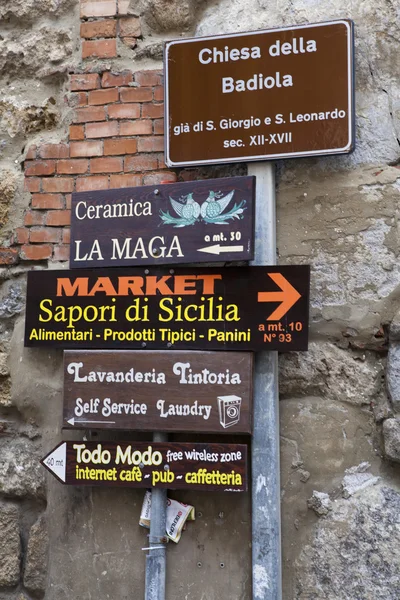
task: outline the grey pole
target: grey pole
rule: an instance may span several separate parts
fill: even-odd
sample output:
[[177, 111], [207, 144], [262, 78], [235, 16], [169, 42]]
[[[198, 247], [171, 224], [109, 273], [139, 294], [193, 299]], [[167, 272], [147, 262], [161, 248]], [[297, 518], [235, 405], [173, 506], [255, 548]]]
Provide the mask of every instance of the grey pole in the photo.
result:
[[[167, 490], [163, 489], [152, 488], [151, 516], [149, 542], [149, 551], [146, 558], [145, 595], [145, 600], [165, 600], [166, 568], [166, 512]], [[153, 442], [167, 442], [167, 434], [163, 433], [153, 433]]]
[[[279, 417], [278, 390], [278, 352], [258, 352], [255, 357], [254, 398], [254, 422], [252, 442], [252, 562], [253, 600], [282, 600], [280, 501]], [[256, 176], [255, 260], [251, 264], [259, 266], [276, 264], [276, 220], [275, 197], [275, 166], [272, 162], [248, 163], [248, 174]]]

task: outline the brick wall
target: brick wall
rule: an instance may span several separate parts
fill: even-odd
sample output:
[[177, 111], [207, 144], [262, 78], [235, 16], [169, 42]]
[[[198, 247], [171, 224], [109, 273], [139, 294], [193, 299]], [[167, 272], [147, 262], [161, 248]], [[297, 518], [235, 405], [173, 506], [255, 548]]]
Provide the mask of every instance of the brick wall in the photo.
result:
[[26, 190], [32, 194], [30, 204], [24, 215], [23, 225], [16, 229], [8, 247], [0, 248], [0, 265], [11, 265], [26, 261], [65, 261], [69, 260], [71, 194], [75, 191], [86, 191], [156, 184], [162, 181], [176, 181], [176, 173], [167, 170], [163, 160], [163, 71], [148, 71], [98, 72], [91, 59], [117, 56], [119, 42], [133, 46], [140, 35], [140, 19], [127, 15], [129, 0], [81, 0], [81, 25], [83, 72], [70, 75], [69, 90], [66, 100], [75, 112], [67, 141], [29, 147], [24, 164]]
[[165, 169], [163, 158], [163, 100], [162, 73], [158, 71], [143, 71], [134, 73], [126, 71], [120, 73], [96, 73], [71, 75], [69, 102], [76, 106], [74, 120], [70, 127], [68, 142], [29, 148], [25, 163], [25, 187], [31, 194], [31, 204], [24, 218], [24, 226], [16, 229], [12, 252], [13, 260], [43, 260], [64, 261], [69, 259], [69, 234], [71, 193], [75, 191], [86, 191], [156, 184], [162, 181], [176, 181], [176, 174]]

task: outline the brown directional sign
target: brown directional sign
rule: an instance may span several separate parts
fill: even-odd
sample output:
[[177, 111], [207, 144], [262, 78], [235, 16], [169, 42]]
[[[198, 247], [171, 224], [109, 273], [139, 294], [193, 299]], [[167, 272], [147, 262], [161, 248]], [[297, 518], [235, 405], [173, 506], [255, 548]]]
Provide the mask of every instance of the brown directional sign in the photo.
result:
[[70, 441], [62, 442], [40, 461], [61, 483], [69, 485], [85, 485], [109, 487], [114, 486], [120, 487], [186, 489], [213, 491], [238, 492], [247, 491], [247, 446], [231, 444], [167, 443], [141, 442], [93, 442]]
[[354, 148], [353, 23], [348, 20], [335, 21], [245, 33], [190, 39], [181, 39], [167, 43], [165, 47], [165, 119], [166, 163], [170, 166], [176, 166], [347, 153]]
[[153, 351], [65, 351], [64, 356], [64, 406], [63, 427], [78, 429], [114, 429], [160, 431], [185, 431], [231, 433], [251, 433], [252, 379], [252, 353]]
[[32, 271], [28, 273], [25, 345], [67, 348], [127, 349], [144, 348], [148, 349], [239, 350], [307, 350], [308, 331], [309, 267], [302, 265], [273, 267], [148, 269], [132, 268], [68, 271]]
[[76, 268], [92, 267], [152, 265], [181, 263], [244, 260], [252, 260], [254, 253], [254, 211], [255, 177], [235, 177], [164, 185], [97, 191], [72, 194], [70, 266]]

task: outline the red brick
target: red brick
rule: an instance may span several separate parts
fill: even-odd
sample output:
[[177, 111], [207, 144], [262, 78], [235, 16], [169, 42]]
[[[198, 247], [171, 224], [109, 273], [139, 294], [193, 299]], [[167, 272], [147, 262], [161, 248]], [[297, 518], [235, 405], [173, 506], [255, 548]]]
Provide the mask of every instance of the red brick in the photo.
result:
[[135, 73], [135, 81], [142, 86], [150, 86], [150, 87], [162, 85], [162, 72], [155, 70], [151, 70], [147, 71], [139, 71]]
[[44, 260], [50, 258], [52, 254], [52, 246], [48, 244], [42, 245], [25, 245], [21, 247], [21, 251], [20, 255], [23, 260], [31, 260], [35, 261], [40, 260]]
[[32, 194], [32, 208], [37, 209], [64, 209], [64, 197], [60, 194]]
[[29, 232], [30, 230], [25, 227], [18, 227], [15, 231], [15, 243], [20, 244], [25, 244], [29, 242]]
[[138, 140], [138, 152], [159, 152], [164, 150], [164, 136], [154, 136], [142, 138]]
[[62, 229], [51, 228], [51, 229], [44, 227], [32, 227], [30, 230], [30, 243], [56, 243], [61, 241]]
[[74, 187], [74, 180], [71, 178], [62, 178], [56, 177], [58, 178], [44, 179], [42, 181], [42, 187], [44, 192], [48, 192], [52, 193], [57, 192], [61, 192], [68, 193], [73, 191]]
[[111, 119], [134, 119], [140, 117], [140, 104], [113, 104], [108, 107], [108, 114]]
[[110, 173], [123, 171], [123, 158], [114, 157], [91, 159], [90, 164], [90, 173]]
[[105, 122], [90, 123], [86, 124], [86, 128], [85, 129], [87, 138], [99, 138], [112, 137], [118, 135], [119, 125], [117, 121], [103, 121]]
[[70, 83], [70, 87], [71, 91], [86, 90], [90, 90], [95, 89], [100, 87], [100, 76], [96, 72], [91, 74], [75, 74], [71, 75]]
[[154, 119], [161, 118], [164, 116], [164, 105], [162, 104], [144, 104], [142, 107], [142, 117], [149, 117]]
[[117, 21], [110, 19], [104, 19], [102, 20], [82, 23], [80, 30], [80, 37], [85, 38], [110, 38], [116, 37], [117, 31]]
[[65, 144], [45, 144], [39, 148], [39, 154], [40, 158], [47, 159], [69, 158], [69, 146]]
[[120, 88], [121, 102], [148, 102], [152, 101], [153, 91], [152, 93], [152, 88], [145, 88], [147, 87], [139, 88], [126, 88]]
[[44, 222], [44, 214], [40, 212], [34, 211], [29, 211], [25, 214], [24, 219], [24, 225], [27, 226], [38, 225], [42, 225]]
[[102, 106], [91, 107], [87, 107], [75, 110], [75, 114], [74, 123], [85, 123], [93, 121], [104, 121], [106, 117], [105, 108]]
[[72, 200], [72, 196], [71, 194], [67, 194], [65, 197], [65, 208], [69, 210], [70, 209], [71, 209]]
[[120, 123], [120, 131], [119, 135], [123, 136], [140, 135], [152, 135], [152, 124], [151, 120], [134, 120], [132, 121], [124, 121]]
[[157, 155], [158, 161], [158, 168], [161, 169], [166, 169], [167, 167], [167, 166], [164, 161], [164, 154], [162, 153]]
[[53, 260], [58, 261], [65, 261], [69, 260], [70, 252], [70, 246], [68, 245], [59, 245], [54, 247], [54, 251]]
[[88, 95], [87, 97], [87, 92], [72, 92], [74, 93], [69, 93], [65, 98], [69, 106], [74, 108], [76, 107], [83, 106], [87, 105], [87, 101]]
[[72, 159], [68, 160], [59, 160], [57, 163], [57, 172], [63, 174], [82, 174], [87, 172], [88, 166], [88, 160], [82, 159]]
[[84, 126], [82, 125], [71, 125], [70, 128], [69, 132], [69, 136], [70, 140], [83, 140], [84, 138]]
[[117, 13], [117, 0], [97, 0], [87, 1], [83, 0], [80, 4], [80, 10], [81, 18], [115, 16]]
[[77, 178], [76, 183], [76, 189], [78, 192], [108, 189], [109, 185], [107, 176], [91, 176], [83, 178]]
[[140, 19], [136, 17], [129, 17], [127, 18], [119, 19], [119, 29], [121, 37], [136, 37], [136, 38], [141, 36], [141, 32]]
[[31, 160], [35, 159], [37, 155], [36, 150], [37, 152], [37, 146], [35, 145], [31, 145], [33, 146], [30, 146], [26, 153], [25, 160]]
[[100, 58], [112, 58], [117, 56], [117, 51], [116, 40], [114, 37], [113, 39], [103, 40], [84, 40], [82, 43], [82, 59], [93, 57]]
[[137, 151], [137, 141], [134, 139], [114, 139], [110, 140], [104, 140], [104, 155], [116, 155], [135, 154]]
[[62, 243], [66, 244], [70, 244], [71, 232], [70, 228], [65, 228], [63, 229], [62, 230]]
[[72, 142], [70, 147], [71, 157], [80, 157], [103, 156], [103, 141], [85, 141], [83, 142]]
[[154, 134], [157, 135], [163, 135], [164, 133], [164, 119], [157, 119], [153, 121], [154, 130]]
[[119, 94], [118, 89], [114, 88], [108, 89], [102, 89], [93, 91], [89, 93], [89, 105], [99, 105], [113, 103], [119, 101]]
[[58, 211], [52, 211], [47, 213], [45, 220], [45, 225], [50, 226], [61, 227], [66, 225], [70, 225], [71, 217], [71, 210], [60, 210]]
[[13, 249], [11, 248], [0, 247], [0, 265], [8, 265], [17, 264], [19, 259], [19, 253], [17, 249]]
[[25, 161], [25, 176], [46, 175], [52, 175], [55, 171], [55, 161]]
[[158, 165], [157, 157], [150, 155], [141, 155], [143, 156], [127, 157], [125, 160], [125, 172], [134, 171], [138, 172], [157, 169]]
[[163, 102], [164, 100], [164, 87], [162, 86], [156, 86], [154, 89], [154, 100]]
[[143, 181], [144, 185], [155, 185], [167, 182], [171, 182], [172, 183], [177, 181], [177, 176], [175, 173], [166, 171], [160, 171], [162, 172], [152, 173], [145, 176]]
[[142, 182], [142, 175], [122, 174], [116, 175], [110, 175], [110, 188], [120, 188], [133, 187], [140, 186]]
[[108, 72], [104, 73], [102, 77], [102, 87], [105, 88], [114, 87], [125, 86], [132, 82], [133, 78], [131, 71], [124, 71], [120, 73], [116, 73]]
[[38, 178], [25, 178], [24, 183], [24, 188], [26, 191], [33, 192], [39, 192], [40, 190], [40, 186], [41, 180]]

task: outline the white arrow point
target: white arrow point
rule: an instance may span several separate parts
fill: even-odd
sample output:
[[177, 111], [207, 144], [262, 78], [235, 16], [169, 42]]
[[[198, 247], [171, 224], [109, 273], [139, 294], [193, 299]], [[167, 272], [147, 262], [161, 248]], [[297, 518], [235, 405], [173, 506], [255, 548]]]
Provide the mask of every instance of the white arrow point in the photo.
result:
[[43, 464], [47, 467], [49, 471], [53, 472], [61, 481], [65, 483], [66, 479], [66, 446], [68, 445], [64, 442], [59, 446], [50, 454], [43, 460]]
[[70, 418], [72, 419], [67, 420], [67, 423], [73, 426], [76, 424], [84, 423], [95, 424], [115, 424], [115, 421], [94, 420], [76, 420], [76, 422], [74, 417]]

